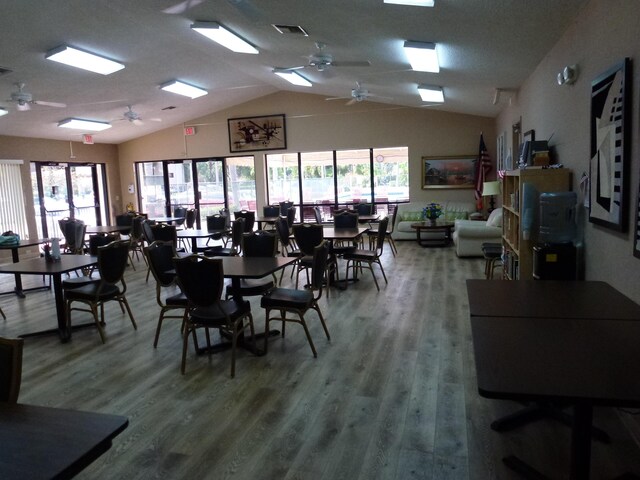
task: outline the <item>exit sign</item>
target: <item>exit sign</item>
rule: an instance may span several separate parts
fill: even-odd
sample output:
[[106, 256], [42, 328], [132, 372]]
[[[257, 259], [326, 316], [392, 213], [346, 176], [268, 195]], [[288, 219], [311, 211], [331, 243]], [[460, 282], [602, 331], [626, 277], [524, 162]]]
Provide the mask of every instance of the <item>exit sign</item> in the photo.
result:
[[185, 127], [184, 130], [184, 135], [187, 136], [192, 136], [196, 134], [196, 130], [195, 127], [191, 126], [189, 127]]
[[87, 144], [91, 145], [94, 144], [93, 136], [89, 134], [83, 134], [82, 138], [83, 142], [83, 144]]

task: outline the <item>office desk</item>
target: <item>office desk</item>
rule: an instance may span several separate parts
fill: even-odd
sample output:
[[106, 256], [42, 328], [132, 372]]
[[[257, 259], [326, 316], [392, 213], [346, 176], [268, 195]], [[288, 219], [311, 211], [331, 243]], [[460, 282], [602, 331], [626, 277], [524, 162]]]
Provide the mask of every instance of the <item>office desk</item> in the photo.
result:
[[[0, 273], [22, 274], [45, 275], [50, 275], [52, 278], [54, 289], [56, 313], [58, 326], [57, 331], [63, 343], [69, 340], [71, 334], [69, 330], [66, 326], [66, 312], [62, 288], [62, 274], [70, 272], [97, 264], [97, 257], [85, 255], [70, 255], [62, 254], [59, 262], [51, 263], [46, 262], [44, 258], [37, 258], [16, 263], [0, 266]], [[35, 335], [51, 333], [52, 329], [46, 331], [22, 335], [23, 337]]]
[[[49, 242], [51, 239], [34, 239], [30, 240], [21, 240], [19, 245], [11, 246], [0, 246], [0, 250], [11, 250], [13, 263], [19, 262], [19, 249], [25, 247], [38, 245]], [[0, 292], [0, 295], [9, 294], [14, 294], [21, 298], [26, 297], [24, 292], [44, 289], [49, 289], [49, 286], [36, 287], [27, 289], [23, 289], [22, 285], [21, 276], [18, 272], [15, 274], [15, 287], [13, 291]]]
[[7, 480], [69, 479], [73, 477], [94, 461], [111, 447], [113, 439], [129, 425], [126, 417], [106, 414], [0, 402], [0, 478]]
[[[640, 363], [640, 306], [604, 282], [588, 281], [533, 281], [467, 280], [467, 285], [479, 395], [489, 398], [535, 401], [560, 401], [574, 405], [574, 421], [572, 432], [570, 478], [584, 480], [589, 478], [590, 465], [592, 406], [640, 407], [640, 386], [636, 368]], [[504, 463], [518, 471], [526, 464], [515, 457], [507, 457]]]

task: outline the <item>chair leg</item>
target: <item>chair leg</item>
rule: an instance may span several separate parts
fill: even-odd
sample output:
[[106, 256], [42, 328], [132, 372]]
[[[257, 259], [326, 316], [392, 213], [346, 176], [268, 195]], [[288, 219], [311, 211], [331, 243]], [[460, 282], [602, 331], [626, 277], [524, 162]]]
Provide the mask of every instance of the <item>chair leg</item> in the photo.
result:
[[316, 311], [320, 319], [322, 326], [329, 341], [331, 340], [330, 335], [323, 316], [317, 303], [315, 305], [310, 308], [314, 309]]
[[181, 369], [181, 374], [184, 375], [185, 373], [186, 361], [186, 357], [188, 345], [188, 339], [191, 332], [190, 328], [187, 326], [183, 335], [183, 348], [182, 352]]
[[134, 318], [126, 297], [122, 296], [118, 301], [121, 303], [123, 303], [126, 308], [127, 311], [133, 326], [136, 331], [137, 329], [137, 325]]
[[376, 276], [372, 266], [372, 262], [368, 262], [368, 267], [370, 270], [372, 274], [374, 280], [375, 286], [376, 284], [377, 291], [380, 291], [379, 284], [378, 284]]
[[162, 322], [164, 318], [165, 311], [166, 310], [162, 309], [159, 317], [157, 326], [154, 340], [153, 347], [156, 348], [158, 343], [162, 324]]
[[388, 283], [385, 272], [381, 263], [380, 259], [378, 258], [376, 262], [379, 266], [383, 275], [385, 282], [387, 285]]
[[6, 320], [6, 316], [0, 307], [0, 313], [2, 316], [4, 320]]
[[388, 242], [390, 246], [393, 256], [395, 257], [397, 253], [397, 247], [393, 238], [391, 235], [387, 235]]
[[317, 358], [317, 353], [309, 331], [303, 316], [300, 312], [298, 314], [300, 318], [300, 322], [303, 327], [309, 343], [313, 353], [314, 357]]

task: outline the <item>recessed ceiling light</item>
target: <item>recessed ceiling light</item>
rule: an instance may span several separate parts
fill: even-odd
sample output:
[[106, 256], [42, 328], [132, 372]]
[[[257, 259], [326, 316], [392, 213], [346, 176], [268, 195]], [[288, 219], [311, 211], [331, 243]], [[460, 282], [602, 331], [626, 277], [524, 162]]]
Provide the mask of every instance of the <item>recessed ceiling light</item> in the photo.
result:
[[123, 64], [114, 61], [87, 51], [82, 50], [65, 45], [62, 45], [46, 52], [45, 58], [54, 61], [86, 70], [105, 75], [110, 74], [125, 68]]
[[384, 0], [384, 3], [391, 4], [406, 5], [411, 6], [434, 7], [434, 0]]
[[208, 38], [237, 53], [259, 54], [258, 50], [246, 41], [231, 31], [222, 26], [216, 22], [196, 22], [191, 25], [192, 29]]
[[193, 99], [208, 94], [206, 90], [185, 83], [177, 80], [173, 80], [162, 85], [159, 87], [163, 90], [189, 97]]
[[444, 103], [444, 95], [442, 87], [436, 86], [422, 85], [418, 85], [418, 90], [422, 100], [426, 102], [439, 103]]
[[295, 85], [300, 86], [311, 87], [312, 83], [307, 79], [295, 71], [291, 70], [281, 69], [274, 69], [273, 72], [274, 73], [282, 78]]
[[88, 131], [100, 131], [105, 130], [112, 127], [112, 125], [106, 122], [100, 122], [89, 120], [73, 118], [68, 118], [63, 120], [58, 123], [58, 127], [65, 128], [76, 129]]
[[440, 69], [435, 43], [425, 42], [406, 41], [404, 44], [404, 48], [410, 63], [414, 71], [420, 71], [437, 73]]
[[0, 108], [0, 116], [4, 116], [4, 115], [8, 114], [8, 110], [3, 108]]

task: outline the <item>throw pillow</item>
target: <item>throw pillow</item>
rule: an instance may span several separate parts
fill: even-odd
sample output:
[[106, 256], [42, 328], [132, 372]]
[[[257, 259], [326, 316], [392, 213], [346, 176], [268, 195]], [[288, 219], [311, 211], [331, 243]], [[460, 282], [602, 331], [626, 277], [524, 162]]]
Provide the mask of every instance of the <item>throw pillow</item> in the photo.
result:
[[496, 208], [498, 209], [493, 210], [489, 216], [486, 223], [487, 226], [496, 227], [501, 227], [502, 225], [502, 216], [503, 218], [502, 208]]
[[407, 212], [403, 212], [402, 215], [402, 220], [407, 221], [419, 221], [423, 220], [422, 215], [422, 211], [409, 211]]

